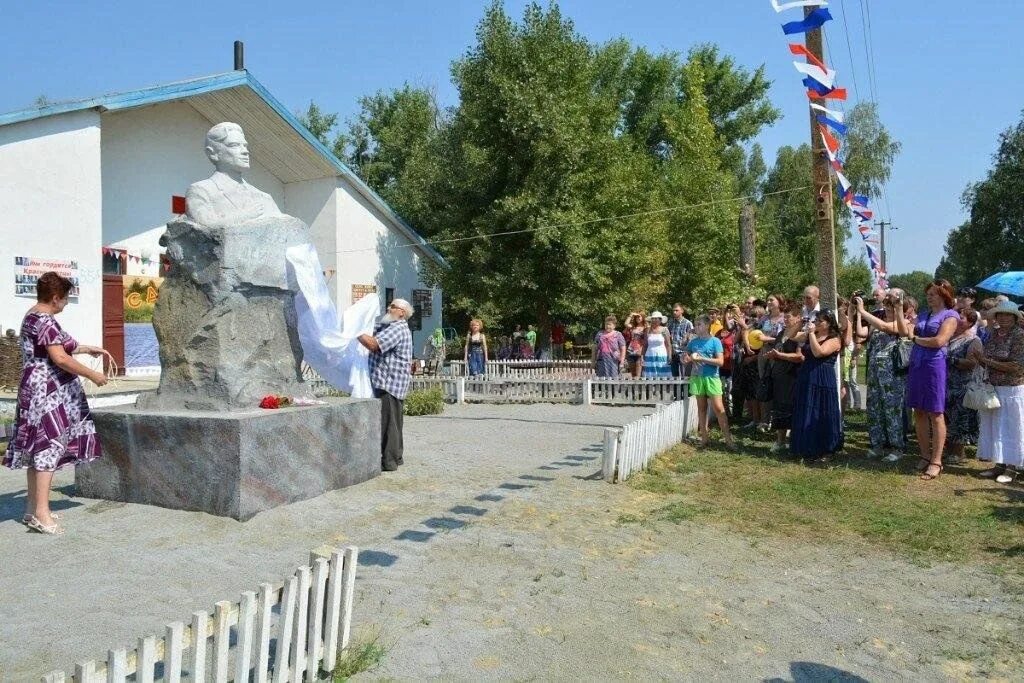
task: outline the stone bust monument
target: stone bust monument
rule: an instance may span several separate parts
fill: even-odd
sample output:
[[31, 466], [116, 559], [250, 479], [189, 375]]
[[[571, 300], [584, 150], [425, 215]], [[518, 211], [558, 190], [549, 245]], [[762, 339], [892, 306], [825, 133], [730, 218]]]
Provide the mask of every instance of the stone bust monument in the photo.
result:
[[210, 178], [191, 184], [186, 195], [187, 216], [195, 222], [210, 228], [237, 225], [256, 218], [282, 215], [272, 196], [247, 183], [241, 174], [250, 168], [248, 144], [239, 124], [224, 122], [213, 126], [206, 135], [205, 153], [217, 171]]
[[298, 218], [282, 214], [272, 197], [247, 183], [241, 174], [249, 167], [248, 147], [241, 128], [235, 123], [218, 123], [206, 135], [206, 154], [217, 170], [210, 178], [191, 184], [186, 195], [187, 211], [170, 222], [161, 240], [170, 264], [155, 308], [153, 322], [160, 348], [161, 376], [158, 391], [139, 397], [139, 408], [159, 410], [256, 410], [261, 397], [269, 394], [312, 397], [301, 375], [302, 350], [298, 336], [294, 286], [288, 275], [285, 252], [290, 247], [309, 243], [308, 227]]

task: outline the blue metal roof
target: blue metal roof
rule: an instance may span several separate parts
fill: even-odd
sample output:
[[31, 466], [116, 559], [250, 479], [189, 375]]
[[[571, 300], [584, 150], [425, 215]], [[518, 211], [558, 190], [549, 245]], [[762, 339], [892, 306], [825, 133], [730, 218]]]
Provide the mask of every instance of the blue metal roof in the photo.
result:
[[446, 265], [444, 258], [430, 245], [371, 188], [312, 134], [299, 120], [247, 71], [239, 70], [142, 89], [85, 99], [30, 108], [0, 115], [0, 126], [83, 110], [115, 111], [185, 99], [213, 91], [243, 86], [251, 89], [301, 137], [337, 170], [337, 174], [351, 183], [359, 192], [396, 225], [415, 246], [421, 249], [441, 265]]

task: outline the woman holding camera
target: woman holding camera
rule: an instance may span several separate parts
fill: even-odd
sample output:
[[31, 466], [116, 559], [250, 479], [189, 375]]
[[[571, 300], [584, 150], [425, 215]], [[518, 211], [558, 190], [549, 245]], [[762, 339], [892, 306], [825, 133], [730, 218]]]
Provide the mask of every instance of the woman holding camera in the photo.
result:
[[881, 306], [872, 313], [867, 312], [862, 297], [854, 296], [852, 303], [854, 326], [857, 334], [863, 338], [867, 329], [867, 341], [865, 347], [867, 366], [866, 378], [867, 390], [866, 402], [870, 455], [881, 458], [887, 462], [897, 462], [902, 456], [906, 447], [906, 438], [904, 426], [905, 402], [905, 374], [897, 372], [893, 360], [893, 354], [899, 341], [897, 319], [904, 316], [903, 294], [902, 290], [894, 289], [886, 293], [883, 289], [876, 292], [876, 302]]
[[900, 334], [909, 338], [912, 344], [907, 384], [907, 405], [914, 410], [915, 429], [921, 452], [921, 479], [934, 480], [943, 470], [942, 455], [946, 437], [946, 429], [944, 420], [947, 370], [946, 347], [956, 331], [959, 316], [954, 309], [955, 299], [952, 285], [947, 280], [934, 280], [926, 289], [927, 308], [919, 313], [912, 330], [904, 317], [897, 320]]
[[839, 403], [839, 390], [836, 372], [836, 364], [842, 346], [841, 331], [834, 313], [826, 309], [820, 309], [796, 337], [796, 341], [804, 344], [801, 351], [804, 359], [800, 367], [794, 389], [792, 425], [790, 440], [790, 452], [794, 455], [826, 463], [830, 455], [842, 449], [844, 442], [842, 416]]

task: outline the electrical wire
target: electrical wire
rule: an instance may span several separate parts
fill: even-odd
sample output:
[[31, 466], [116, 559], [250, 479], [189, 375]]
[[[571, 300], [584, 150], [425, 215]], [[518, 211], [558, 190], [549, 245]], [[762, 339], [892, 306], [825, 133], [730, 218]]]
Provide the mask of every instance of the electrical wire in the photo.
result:
[[[588, 225], [596, 223], [621, 220], [625, 219], [683, 210], [701, 208], [715, 205], [747, 200], [756, 200], [771, 196], [779, 195], [808, 189], [812, 186], [806, 185], [767, 193], [760, 195], [752, 194], [727, 199], [715, 200], [694, 204], [682, 205], [627, 214], [567, 223], [543, 225], [535, 228], [531, 228], [440, 240], [425, 240], [421, 242], [411, 242], [406, 244], [394, 245], [394, 248], [419, 247], [453, 243], [479, 239], [488, 239], [496, 237], [537, 232], [541, 230]], [[369, 248], [341, 250], [334, 252], [337, 254], [376, 251], [378, 247], [367, 247]]]
[[843, 19], [844, 30], [850, 63], [851, 73], [854, 86], [856, 100], [860, 101], [859, 89], [856, 74], [855, 60], [854, 58], [845, 8], [845, 0], [840, 0]]

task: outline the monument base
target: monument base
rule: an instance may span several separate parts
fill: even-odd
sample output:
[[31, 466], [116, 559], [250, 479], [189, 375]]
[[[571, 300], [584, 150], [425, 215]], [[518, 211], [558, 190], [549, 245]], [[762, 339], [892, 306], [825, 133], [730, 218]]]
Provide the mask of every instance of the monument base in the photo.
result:
[[380, 404], [374, 399], [326, 399], [326, 405], [236, 412], [160, 411], [123, 406], [91, 411], [103, 449], [103, 458], [75, 470], [76, 487], [80, 496], [209, 513], [245, 521], [264, 510], [312, 497], [373, 478], [381, 472], [380, 431]]

